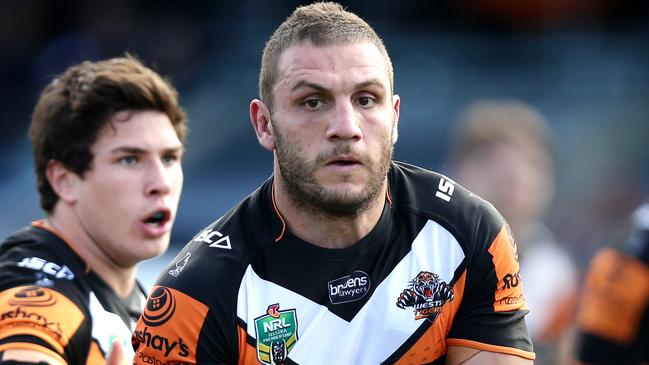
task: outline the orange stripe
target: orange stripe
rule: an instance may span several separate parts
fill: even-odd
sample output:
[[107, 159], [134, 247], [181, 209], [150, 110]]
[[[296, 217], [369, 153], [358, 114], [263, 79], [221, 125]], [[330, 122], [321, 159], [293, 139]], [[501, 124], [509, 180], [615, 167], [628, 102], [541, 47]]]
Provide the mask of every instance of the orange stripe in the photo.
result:
[[43, 331], [28, 327], [12, 327], [1, 330], [1, 338], [5, 338], [13, 336], [20, 336], [24, 335], [31, 336], [38, 338], [45, 341], [57, 351], [60, 353], [64, 353], [64, 346], [59, 342], [55, 340], [50, 336], [44, 333]]
[[13, 349], [30, 350], [39, 352], [51, 357], [63, 364], [67, 363], [61, 355], [49, 349], [32, 343], [18, 342], [11, 342], [13, 343], [8, 343], [0, 345], [0, 353], [7, 350]]
[[393, 202], [390, 194], [389, 187], [388, 185], [388, 188], [386, 190], [386, 199], [387, 199], [390, 206], [391, 207], [393, 207]]
[[282, 229], [280, 235], [275, 239], [275, 243], [276, 242], [280, 241], [283, 237], [286, 228], [286, 224], [278, 208], [277, 207], [275, 199], [275, 185], [273, 181], [272, 192], [272, 201], [274, 209], [276, 213], [282, 224]]
[[75, 254], [84, 263], [85, 267], [85, 273], [90, 273], [90, 267], [80, 254], [70, 242], [65, 235], [61, 232], [54, 228], [47, 225], [44, 220], [38, 220], [31, 223], [32, 227], [37, 227], [48, 231], [56, 236], [64, 242]]
[[[103, 354], [96, 342], [92, 341], [91, 344], [88, 356], [86, 360], [86, 364], [90, 365], [95, 364], [100, 364], [104, 363], [105, 359]], [[132, 359], [128, 359], [129, 361]]]
[[453, 287], [454, 301], [444, 303], [442, 307], [442, 311], [435, 321], [431, 326], [404, 355], [401, 356], [395, 364], [412, 364], [427, 363], [431, 362], [445, 354], [447, 350], [445, 342], [445, 338], [450, 330], [451, 325], [462, 301], [463, 293], [465, 288], [466, 270]]
[[256, 354], [256, 348], [251, 345], [247, 342], [247, 333], [245, 329], [238, 325], [239, 353], [239, 358], [238, 365], [255, 365], [259, 364]]
[[509, 228], [505, 223], [487, 251], [492, 255], [493, 264], [498, 280], [497, 287], [494, 293], [494, 302], [493, 307], [495, 312], [504, 312], [522, 309], [528, 309], [526, 300], [522, 288], [523, 286], [520, 277], [520, 270], [516, 245], [513, 237], [510, 232]]
[[490, 352], [508, 354], [518, 356], [526, 359], [533, 360], [535, 359], [535, 353], [522, 350], [515, 348], [494, 345], [482, 343], [480, 342], [462, 339], [447, 339], [446, 343], [449, 346], [462, 346]]
[[76, 304], [60, 292], [46, 287], [30, 286], [22, 286], [8, 289], [0, 293], [0, 313], [4, 313], [2, 332], [1, 337], [7, 337], [6, 333], [16, 334], [25, 333], [45, 340], [61, 352], [82, 324], [85, 317]]
[[[195, 362], [199, 336], [209, 309], [207, 305], [180, 291], [172, 288], [157, 285], [152, 288], [146, 305], [134, 332], [134, 337], [139, 343], [136, 354], [136, 363], [147, 363], [147, 359], [171, 363]], [[161, 336], [161, 338], [173, 339], [182, 338], [182, 345], [167, 355], [151, 342], [148, 346], [145, 337], [145, 331], [152, 336]]]

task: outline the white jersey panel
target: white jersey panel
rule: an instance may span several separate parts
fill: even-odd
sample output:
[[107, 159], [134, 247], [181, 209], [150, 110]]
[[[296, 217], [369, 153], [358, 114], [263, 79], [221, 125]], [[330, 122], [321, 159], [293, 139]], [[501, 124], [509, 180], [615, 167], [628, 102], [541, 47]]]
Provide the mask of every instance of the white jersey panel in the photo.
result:
[[370, 299], [349, 323], [345, 320], [330, 312], [326, 306], [318, 304], [303, 296], [259, 277], [249, 265], [246, 271], [238, 295], [237, 316], [247, 324], [247, 334], [256, 339], [255, 319], [266, 314], [269, 305], [278, 304], [280, 310], [296, 309], [298, 339], [294, 347], [289, 351], [288, 357], [300, 364], [354, 364], [376, 364], [382, 362], [399, 348], [426, 320], [415, 320], [412, 309], [402, 309], [396, 306], [397, 297], [421, 271], [429, 271], [438, 274], [441, 281], [450, 282], [456, 270], [465, 257], [457, 240], [444, 228], [434, 221], [428, 221], [411, 245], [412, 249], [383, 281], [376, 288]]

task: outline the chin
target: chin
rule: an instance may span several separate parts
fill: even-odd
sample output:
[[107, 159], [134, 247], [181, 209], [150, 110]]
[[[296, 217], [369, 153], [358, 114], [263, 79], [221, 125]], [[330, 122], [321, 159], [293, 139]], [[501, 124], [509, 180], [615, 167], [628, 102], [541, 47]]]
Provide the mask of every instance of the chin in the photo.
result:
[[165, 253], [169, 246], [170, 241], [168, 236], [161, 237], [160, 238], [148, 240], [142, 243], [143, 252], [141, 252], [142, 260], [146, 260], [160, 256]]

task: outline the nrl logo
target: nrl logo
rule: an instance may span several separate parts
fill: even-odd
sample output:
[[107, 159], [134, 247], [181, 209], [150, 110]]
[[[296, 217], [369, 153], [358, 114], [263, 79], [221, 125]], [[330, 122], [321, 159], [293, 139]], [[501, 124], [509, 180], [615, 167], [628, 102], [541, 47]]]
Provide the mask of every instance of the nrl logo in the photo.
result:
[[296, 342], [298, 338], [296, 309], [279, 310], [279, 303], [268, 306], [266, 314], [259, 317], [254, 320], [257, 340], [257, 354], [258, 360], [264, 364], [273, 365], [283, 364], [288, 354]]
[[403, 290], [397, 300], [396, 306], [402, 309], [409, 307], [414, 307], [415, 320], [427, 318], [433, 322], [442, 310], [442, 305], [447, 301], [452, 301], [454, 297], [453, 291], [450, 285], [445, 282], [440, 280], [437, 274], [426, 271], [421, 271], [415, 278], [410, 281], [409, 287]]

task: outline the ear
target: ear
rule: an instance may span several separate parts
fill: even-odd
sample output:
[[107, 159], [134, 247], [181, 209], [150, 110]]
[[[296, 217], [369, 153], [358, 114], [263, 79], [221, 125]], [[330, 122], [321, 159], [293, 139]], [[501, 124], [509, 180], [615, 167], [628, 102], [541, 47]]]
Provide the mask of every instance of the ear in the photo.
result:
[[78, 193], [77, 188], [80, 177], [75, 173], [67, 169], [60, 161], [54, 160], [49, 160], [46, 170], [46, 176], [50, 185], [54, 191], [59, 197], [60, 200], [70, 203], [74, 203], [78, 197]]
[[272, 151], [275, 147], [275, 143], [272, 125], [271, 122], [270, 113], [268, 107], [261, 101], [255, 98], [250, 105], [250, 119], [260, 145], [270, 151]]
[[400, 113], [400, 99], [399, 95], [394, 94], [396, 95], [393, 95], [393, 127], [392, 134], [393, 138], [392, 143], [393, 145], [397, 142], [398, 138], [398, 129]]

